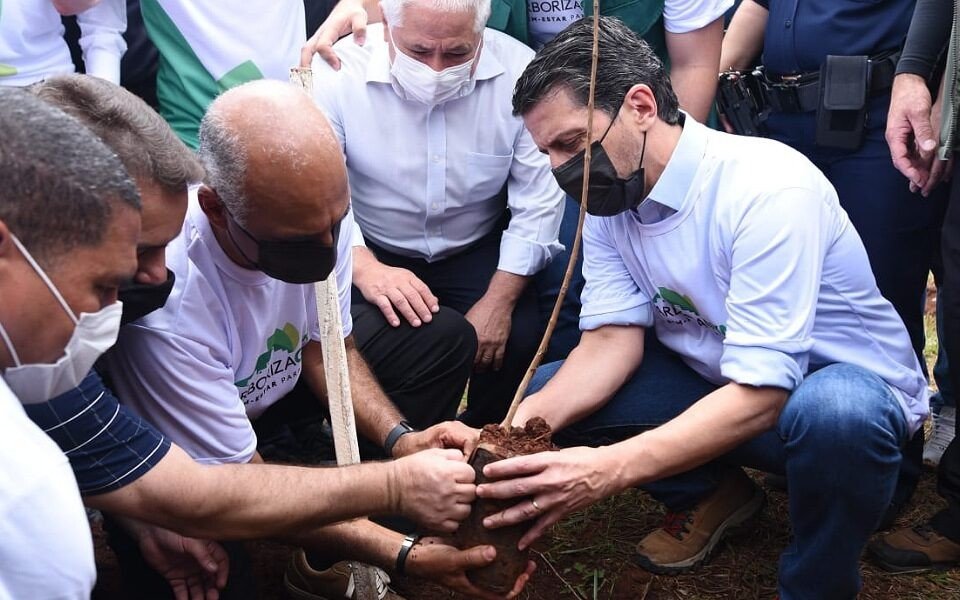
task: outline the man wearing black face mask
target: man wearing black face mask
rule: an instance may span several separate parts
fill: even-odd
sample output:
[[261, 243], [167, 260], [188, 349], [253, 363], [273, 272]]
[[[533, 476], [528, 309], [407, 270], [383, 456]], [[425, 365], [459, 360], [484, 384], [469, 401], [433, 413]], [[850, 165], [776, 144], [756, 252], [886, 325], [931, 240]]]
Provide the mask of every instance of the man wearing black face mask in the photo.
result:
[[[340, 542], [337, 531], [312, 530], [325, 523], [391, 509], [433, 529], [446, 529], [466, 508], [466, 504], [444, 506], [435, 502], [458, 485], [457, 480], [472, 476], [472, 470], [461, 462], [429, 453], [353, 470], [349, 478], [340, 477], [335, 469], [313, 469], [267, 465], [224, 465], [214, 468], [198, 464], [149, 423], [120, 403], [95, 369], [75, 388], [45, 403], [34, 374], [24, 377], [13, 371], [10, 376], [26, 379], [27, 391], [41, 403], [24, 406], [30, 416], [67, 454], [85, 504], [115, 517], [139, 519], [145, 523], [123, 520], [135, 539], [112, 526], [110, 542], [118, 554], [128, 597], [145, 597], [197, 585], [209, 591], [222, 587], [228, 561], [217, 543], [185, 537], [189, 535], [231, 540], [279, 536], [304, 545]], [[79, 75], [51, 77], [30, 90], [46, 101], [74, 115], [108, 143], [137, 181], [143, 195], [143, 225], [137, 252], [137, 270], [130, 283], [120, 285], [124, 322], [133, 322], [163, 305], [174, 285], [173, 272], [165, 268], [165, 246], [181, 229], [187, 198], [187, 182], [201, 179], [204, 173], [196, 157], [178, 140], [163, 119], [126, 90], [102, 80]], [[489, 562], [481, 550], [462, 552], [441, 544], [428, 557], [416, 551], [407, 559], [410, 572], [441, 573]], [[252, 591], [244, 589], [245, 560], [239, 543], [223, 544], [230, 556], [230, 572], [241, 576], [220, 592], [224, 599]], [[408, 507], [387, 508], [385, 491], [395, 473], [406, 482], [397, 491]], [[145, 569], [132, 542], [138, 543], [151, 568]], [[322, 274], [284, 272], [283, 277], [314, 277]], [[392, 535], [398, 549], [403, 535], [383, 532], [383, 536]], [[293, 246], [299, 252], [311, 251], [299, 242]], [[395, 554], [382, 561], [390, 566]], [[163, 572], [167, 581], [152, 571]], [[380, 543], [389, 550], [392, 543]]]
[[[854, 598], [859, 589], [858, 559], [892, 497], [904, 446], [928, 413], [926, 383], [902, 321], [877, 289], [863, 245], [825, 176], [798, 152], [778, 142], [714, 132], [677, 110], [677, 101], [660, 60], [619, 21], [601, 17], [595, 109], [589, 138], [606, 134], [590, 168], [589, 210], [583, 231], [585, 285], [580, 320], [583, 338], [566, 361], [541, 367], [512, 425], [522, 425], [535, 415], [545, 418], [566, 450], [500, 461], [484, 469], [496, 483], [477, 486], [480, 497], [528, 497], [486, 521], [490, 527], [530, 520], [535, 523], [519, 544], [528, 545], [563, 515], [631, 487], [640, 486], [667, 506], [663, 526], [637, 542], [633, 560], [650, 571], [667, 574], [689, 571], [705, 561], [727, 530], [748, 520], [762, 508], [764, 493], [739, 467], [746, 465], [787, 476], [793, 541], [780, 558], [779, 598]], [[518, 82], [513, 105], [554, 167], [581, 156], [586, 143], [594, 22], [590, 18], [569, 27], [541, 50]], [[572, 163], [558, 170], [570, 185]]]
[[[380, 350], [382, 360], [368, 367], [353, 341], [349, 296], [351, 225], [344, 160], [326, 119], [300, 90], [279, 82], [260, 81], [233, 88], [214, 101], [200, 128], [200, 155], [206, 170], [204, 184], [192, 190], [183, 230], [168, 248], [167, 261], [178, 277], [166, 306], [123, 329], [117, 346], [105, 359], [116, 391], [140, 414], [151, 421], [199, 463], [221, 465], [260, 462], [262, 442], [285, 432], [284, 425], [321, 415], [326, 394], [313, 280], [336, 276], [358, 432], [378, 456], [407, 457], [425, 449], [447, 448], [455, 455], [475, 437], [472, 430], [457, 422], [436, 423], [454, 411], [460, 394], [448, 382], [470, 367], [476, 344], [467, 326], [456, 336], [404, 344]], [[327, 532], [329, 544], [311, 543], [310, 566], [318, 572], [339, 559], [353, 558], [392, 568], [394, 544], [403, 542], [403, 536], [366, 522], [347, 524]], [[410, 557], [424, 565], [421, 573], [450, 580], [449, 571], [459, 569], [464, 555], [443, 544], [426, 554], [414, 548]], [[292, 393], [302, 378], [314, 396]], [[454, 474], [459, 489], [467, 494], [472, 484]], [[436, 558], [455, 558], [456, 565], [438, 565]], [[420, 489], [431, 490], [436, 483], [422, 482]]]

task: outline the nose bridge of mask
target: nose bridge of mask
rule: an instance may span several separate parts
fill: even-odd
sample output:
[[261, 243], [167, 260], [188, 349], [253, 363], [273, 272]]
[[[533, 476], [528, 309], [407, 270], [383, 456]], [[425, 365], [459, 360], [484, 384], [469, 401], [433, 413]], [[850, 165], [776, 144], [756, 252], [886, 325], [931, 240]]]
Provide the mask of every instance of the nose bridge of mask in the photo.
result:
[[11, 238], [24, 257], [49, 290], [57, 300], [63, 309], [75, 325], [78, 323], [78, 318], [69, 306], [58, 289], [45, 272], [26, 248], [17, 237], [16, 235], [11, 234]]

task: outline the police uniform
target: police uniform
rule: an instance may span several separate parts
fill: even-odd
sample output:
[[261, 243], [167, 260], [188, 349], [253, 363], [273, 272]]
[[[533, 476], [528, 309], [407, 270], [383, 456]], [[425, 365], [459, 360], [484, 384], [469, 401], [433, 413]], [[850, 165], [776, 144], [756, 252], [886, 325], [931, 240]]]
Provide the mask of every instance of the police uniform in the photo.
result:
[[[885, 56], [898, 51], [907, 32], [915, 0], [889, 0], [880, 3], [851, 0], [755, 0], [769, 10], [764, 39], [763, 65], [769, 81], [801, 81], [820, 71], [828, 55], [874, 57], [870, 67], [872, 82], [867, 86], [862, 141], [857, 149], [845, 149], [817, 144], [817, 106], [780, 106], [766, 119], [767, 135], [799, 150], [823, 171], [837, 190], [841, 204], [864, 242], [879, 289], [902, 317], [921, 363], [924, 343], [923, 300], [929, 271], [934, 263], [939, 243], [939, 230], [946, 199], [941, 190], [926, 198], [910, 192], [907, 179], [894, 168], [884, 135], [893, 73], [873, 70], [873, 64], [882, 64]], [[910, 498], [919, 477], [923, 435], [917, 435], [906, 450], [901, 476], [888, 519]]]

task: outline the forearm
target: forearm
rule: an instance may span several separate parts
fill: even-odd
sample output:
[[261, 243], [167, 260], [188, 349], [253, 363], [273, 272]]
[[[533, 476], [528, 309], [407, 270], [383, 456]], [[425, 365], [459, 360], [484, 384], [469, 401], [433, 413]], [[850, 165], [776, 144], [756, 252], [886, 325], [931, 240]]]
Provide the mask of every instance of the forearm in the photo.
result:
[[529, 281], [529, 277], [518, 275], [497, 269], [492, 277], [487, 289], [482, 299], [495, 302], [509, 308], [512, 313], [512, 310]]
[[600, 408], [623, 386], [643, 360], [644, 330], [640, 327], [607, 326], [596, 330], [583, 332], [580, 342], [571, 353], [560, 369], [542, 390], [526, 398], [519, 408], [514, 420], [514, 425], [522, 425], [533, 416], [543, 417], [555, 432], [579, 420]]
[[781, 388], [744, 386], [734, 383], [729, 383], [706, 396], [668, 423], [610, 447], [610, 451], [615, 455], [631, 457], [623, 463], [622, 488], [631, 487], [686, 471], [703, 464], [733, 449], [739, 445], [774, 427], [789, 394]]
[[393, 571], [398, 553], [401, 547], [404, 535], [378, 525], [366, 519], [356, 519], [319, 528], [287, 537], [284, 541], [296, 544], [307, 549], [331, 562], [346, 560], [353, 560], [379, 567], [389, 571]]
[[897, 73], [912, 73], [929, 80], [935, 70], [939, 59], [947, 43], [952, 24], [953, 4], [952, 0], [918, 0], [897, 69]]
[[356, 421], [358, 432], [372, 442], [382, 447], [389, 433], [404, 417], [388, 397], [380, 386], [371, 370], [355, 345], [351, 335], [346, 340], [347, 360]]
[[[390, 430], [403, 419], [402, 415], [385, 394], [357, 348], [351, 334], [344, 340], [355, 419], [358, 433], [377, 445], [382, 446]], [[326, 402], [328, 400], [324, 370], [324, 357], [318, 342], [310, 342], [303, 351], [303, 372], [312, 391]]]
[[758, 58], [762, 50], [766, 24], [769, 14], [768, 10], [752, 0], [743, 0], [736, 12], [723, 38], [720, 65], [721, 70], [742, 70], [751, 68], [758, 63]]
[[700, 122], [705, 122], [709, 115], [715, 98], [723, 30], [722, 19], [718, 19], [712, 23], [698, 30], [681, 34], [667, 33], [666, 39], [667, 47], [671, 62], [671, 80], [679, 102], [680, 107]]
[[289, 536], [327, 524], [366, 515], [385, 514], [395, 511], [399, 500], [392, 462], [372, 463], [341, 468], [315, 468], [272, 465], [199, 465], [175, 445], [157, 466], [137, 481], [116, 491], [84, 498], [88, 506], [161, 526], [191, 537], [224, 540]]

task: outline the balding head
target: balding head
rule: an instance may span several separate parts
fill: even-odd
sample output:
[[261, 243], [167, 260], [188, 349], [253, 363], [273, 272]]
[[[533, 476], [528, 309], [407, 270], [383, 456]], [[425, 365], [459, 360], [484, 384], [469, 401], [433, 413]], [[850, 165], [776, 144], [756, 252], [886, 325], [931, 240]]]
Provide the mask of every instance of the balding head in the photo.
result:
[[[331, 219], [339, 219], [346, 209], [348, 194], [346, 169], [340, 145], [327, 119], [305, 93], [292, 85], [275, 81], [262, 80], [245, 84], [225, 92], [212, 103], [202, 121], [200, 131], [200, 156], [207, 170], [206, 185], [213, 189], [241, 225], [255, 229], [267, 219], [277, 226], [277, 235], [302, 233], [302, 213], [329, 213]], [[289, 229], [283, 225], [288, 219]]]
[[221, 247], [234, 262], [249, 269], [258, 269], [277, 279], [292, 282], [318, 281], [328, 275], [336, 256], [336, 231], [349, 206], [349, 192], [344, 158], [338, 141], [325, 117], [301, 89], [279, 82], [259, 81], [228, 90], [211, 105], [201, 124], [200, 135], [200, 156], [208, 174], [198, 193], [200, 204]]

